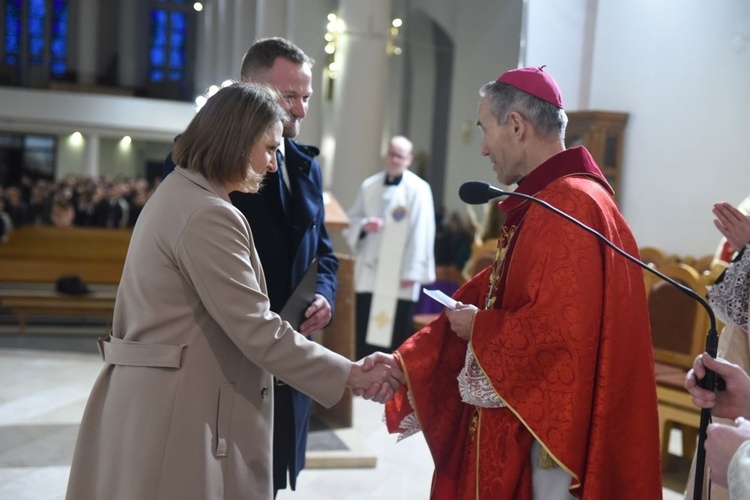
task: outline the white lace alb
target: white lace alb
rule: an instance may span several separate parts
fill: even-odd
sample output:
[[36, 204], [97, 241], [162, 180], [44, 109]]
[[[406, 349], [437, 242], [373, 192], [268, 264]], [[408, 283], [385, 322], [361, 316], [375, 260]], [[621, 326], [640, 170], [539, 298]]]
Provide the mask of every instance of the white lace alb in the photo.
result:
[[740, 326], [743, 330], [748, 331], [748, 310], [750, 306], [750, 244], [747, 244], [740, 258], [730, 263], [728, 267], [718, 282], [708, 288], [708, 296], [710, 304], [716, 315], [725, 323], [731, 322]]
[[468, 346], [466, 354], [465, 365], [457, 377], [459, 392], [463, 402], [476, 406], [486, 408], [498, 408], [506, 406], [502, 402], [489, 381], [477, 363], [470, 346]]

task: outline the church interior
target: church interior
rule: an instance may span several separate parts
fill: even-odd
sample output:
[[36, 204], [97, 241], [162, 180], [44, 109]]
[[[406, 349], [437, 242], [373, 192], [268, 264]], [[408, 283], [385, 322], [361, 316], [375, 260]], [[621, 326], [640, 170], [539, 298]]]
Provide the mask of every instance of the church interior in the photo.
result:
[[[0, 498], [63, 499], [78, 427], [89, 391], [102, 366], [95, 339], [107, 333], [130, 235], [140, 208], [159, 184], [164, 159], [203, 101], [226, 82], [239, 79], [239, 64], [248, 46], [256, 39], [281, 35], [313, 57], [313, 96], [297, 140], [319, 147], [326, 203], [326, 226], [341, 262], [335, 321], [316, 339], [340, 353], [353, 357], [353, 257], [342, 235], [359, 183], [381, 169], [388, 138], [401, 133], [414, 143], [413, 171], [430, 183], [443, 237], [435, 246], [438, 284], [456, 287], [492, 262], [498, 229], [487, 208], [465, 205], [457, 191], [467, 179], [498, 184], [488, 159], [481, 155], [476, 115], [480, 87], [510, 68], [541, 65], [560, 85], [569, 119], [566, 146], [586, 145], [614, 188], [617, 204], [632, 229], [644, 262], [703, 296], [724, 267], [714, 259], [722, 249], [710, 208], [721, 200], [737, 205], [750, 194], [746, 150], [750, 71], [750, 1], [736, 0], [708, 3], [699, 1], [525, 0], [141, 0], [6, 0], [0, 16], [0, 220], [23, 191], [55, 206], [64, 193], [87, 190], [94, 202], [108, 199], [110, 206], [130, 205], [113, 216], [81, 221], [60, 201], [59, 215], [40, 216], [0, 234], [0, 380]], [[428, 498], [433, 468], [428, 448], [419, 434], [399, 442], [385, 431], [382, 406], [349, 396], [331, 410], [313, 409], [321, 431], [312, 433], [307, 467], [300, 475], [296, 492], [281, 490], [278, 499]], [[695, 356], [703, 351], [710, 320], [705, 310], [644, 269], [644, 282], [649, 298], [661, 437], [664, 500], [681, 499], [701, 417], [681, 383]], [[60, 294], [60, 277], [81, 278], [66, 285], [85, 288], [86, 294]], [[415, 330], [435, 317], [427, 307], [414, 316]]]

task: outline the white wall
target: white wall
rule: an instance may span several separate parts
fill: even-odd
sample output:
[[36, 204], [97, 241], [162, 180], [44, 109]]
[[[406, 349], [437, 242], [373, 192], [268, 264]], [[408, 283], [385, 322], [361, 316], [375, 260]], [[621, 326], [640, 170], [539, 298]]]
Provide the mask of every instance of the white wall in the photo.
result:
[[456, 42], [454, 62], [453, 92], [450, 117], [448, 159], [444, 195], [446, 213], [456, 210], [463, 215], [466, 211], [465, 206], [458, 197], [458, 189], [463, 182], [475, 179], [490, 182], [497, 182], [489, 160], [481, 156], [480, 149], [481, 136], [476, 125], [478, 104], [480, 99], [478, 92], [482, 85], [492, 80], [505, 71], [517, 67], [521, 26], [522, 0], [508, 0], [501, 2], [486, 0], [465, 0], [457, 11], [454, 27], [446, 27]]
[[90, 132], [116, 137], [124, 135], [149, 140], [171, 141], [173, 137], [184, 129], [195, 114], [194, 106], [190, 103], [131, 97], [111, 96], [43, 90], [31, 90], [6, 87], [0, 87], [0, 130], [65, 134], [79, 131], [83, 133]]
[[608, 0], [528, 0], [525, 65], [545, 64], [562, 89], [567, 110], [594, 109], [628, 112], [630, 116], [625, 132], [622, 176], [619, 197], [622, 210], [632, 226], [640, 246], [656, 246], [671, 253], [698, 256], [712, 253], [719, 239], [710, 211], [713, 203], [722, 199], [736, 204], [750, 192], [750, 169], [743, 159], [747, 133], [747, 117], [750, 112], [750, 2], [743, 0], [705, 2], [698, 0], [632, 0], [627, 2]]
[[641, 246], [655, 246], [674, 253], [699, 256], [712, 253], [720, 237], [712, 223], [711, 204], [721, 200], [737, 203], [750, 192], [750, 166], [747, 159], [748, 119], [750, 107], [750, 3], [746, 0], [724, 0], [718, 3], [699, 0], [632, 0], [625, 2], [601, 0], [598, 7], [592, 83], [591, 108], [630, 112], [625, 134], [621, 205]]
[[[158, 142], [139, 140], [132, 141], [130, 145], [123, 147], [120, 142], [122, 137], [101, 137], [99, 147], [99, 158], [98, 171], [99, 175], [112, 178], [119, 177], [133, 178], [145, 175], [145, 165], [147, 161], [154, 161], [163, 162], [172, 147], [172, 142]], [[56, 179], [61, 179], [68, 175], [86, 175], [85, 170], [86, 157], [85, 152], [85, 138], [80, 142], [75, 142], [72, 138], [72, 134], [65, 134], [57, 137]]]
[[102, 138], [100, 148], [100, 164], [99, 171], [100, 175], [114, 178], [119, 176], [128, 178], [145, 177], [145, 166], [147, 161], [163, 162], [172, 147], [172, 143], [159, 143], [144, 141], [134, 141], [126, 146], [122, 146], [120, 138]]
[[525, 34], [525, 46], [519, 66], [539, 66], [546, 65], [545, 71], [552, 75], [562, 92], [565, 110], [588, 109], [591, 54], [591, 39], [593, 29], [596, 0], [567, 0], [563, 2], [555, 0], [529, 0], [526, 5]]

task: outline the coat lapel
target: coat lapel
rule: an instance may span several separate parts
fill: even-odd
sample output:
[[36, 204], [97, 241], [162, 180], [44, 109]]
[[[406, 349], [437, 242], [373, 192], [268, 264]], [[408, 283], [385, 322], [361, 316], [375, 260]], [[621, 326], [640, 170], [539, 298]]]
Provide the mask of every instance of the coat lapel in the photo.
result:
[[322, 205], [322, 195], [313, 182], [310, 176], [312, 159], [299, 150], [294, 142], [287, 139], [285, 147], [286, 151], [285, 166], [289, 175], [292, 192], [291, 208], [292, 212], [291, 220], [295, 243], [299, 240], [315, 215], [317, 207]]

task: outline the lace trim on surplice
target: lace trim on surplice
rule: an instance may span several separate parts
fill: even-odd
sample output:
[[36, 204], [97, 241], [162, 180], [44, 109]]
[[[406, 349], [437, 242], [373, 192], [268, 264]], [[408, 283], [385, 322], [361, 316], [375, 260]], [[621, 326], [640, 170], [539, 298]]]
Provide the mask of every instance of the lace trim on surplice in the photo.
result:
[[502, 402], [493, 388], [490, 382], [480, 368], [475, 358], [470, 346], [467, 349], [465, 363], [464, 367], [458, 375], [458, 388], [463, 402], [472, 405], [485, 408], [498, 408], [506, 406]]
[[746, 246], [739, 258], [730, 263], [728, 267], [718, 281], [708, 289], [708, 296], [710, 304], [716, 315], [725, 323], [731, 322], [740, 326], [743, 330], [748, 331], [748, 310], [750, 306], [750, 244]]
[[[399, 424], [398, 428], [403, 431], [397, 436], [397, 442], [398, 442], [419, 432], [422, 430], [415, 411], [412, 410]], [[415, 404], [411, 392], [407, 390], [407, 394], [408, 402], [411, 408], [415, 408]], [[385, 415], [383, 419], [385, 422]]]

